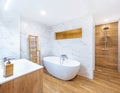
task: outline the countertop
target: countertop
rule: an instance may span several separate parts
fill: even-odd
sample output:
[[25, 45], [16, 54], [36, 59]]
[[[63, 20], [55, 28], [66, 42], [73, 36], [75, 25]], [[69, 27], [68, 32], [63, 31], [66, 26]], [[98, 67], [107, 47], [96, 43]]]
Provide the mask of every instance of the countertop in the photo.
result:
[[38, 65], [32, 62], [25, 59], [21, 59], [17, 60], [11, 60], [11, 63], [15, 64], [14, 65], [14, 72], [12, 76], [8, 77], [4, 77], [3, 74], [3, 70], [0, 66], [0, 84], [1, 84], [5, 83], [14, 79], [22, 76], [35, 71], [40, 69], [44, 67], [43, 66]]

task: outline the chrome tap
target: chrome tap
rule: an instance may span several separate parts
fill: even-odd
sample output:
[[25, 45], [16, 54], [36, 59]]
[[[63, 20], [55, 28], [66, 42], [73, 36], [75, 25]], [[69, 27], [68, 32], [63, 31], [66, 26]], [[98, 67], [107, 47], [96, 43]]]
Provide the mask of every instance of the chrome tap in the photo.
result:
[[5, 63], [8, 59], [9, 58], [6, 57], [2, 58], [2, 60], [1, 64], [2, 62], [1, 66], [3, 70], [3, 76], [5, 76]]
[[5, 57], [3, 58], [3, 62], [5, 62], [9, 59], [6, 57]]
[[7, 62], [7, 64], [10, 64], [10, 60], [14, 59], [15, 58], [10, 58], [4, 57], [2, 60], [2, 68], [6, 67], [5, 66], [5, 62]]
[[62, 65], [65, 60], [66, 59], [68, 59], [67, 55], [61, 55], [60, 58], [60, 62]]

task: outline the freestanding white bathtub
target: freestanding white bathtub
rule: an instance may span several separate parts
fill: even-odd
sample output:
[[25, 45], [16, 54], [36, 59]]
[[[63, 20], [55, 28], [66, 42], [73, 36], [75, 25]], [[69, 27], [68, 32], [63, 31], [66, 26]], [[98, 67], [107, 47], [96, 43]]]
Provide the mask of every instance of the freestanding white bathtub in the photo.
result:
[[60, 57], [50, 56], [51, 57], [46, 57], [43, 59], [45, 68], [46, 68], [49, 73], [55, 77], [63, 80], [70, 80], [74, 78], [78, 73], [80, 68], [80, 62], [68, 59], [66, 59], [63, 63], [62, 65], [60, 62]]

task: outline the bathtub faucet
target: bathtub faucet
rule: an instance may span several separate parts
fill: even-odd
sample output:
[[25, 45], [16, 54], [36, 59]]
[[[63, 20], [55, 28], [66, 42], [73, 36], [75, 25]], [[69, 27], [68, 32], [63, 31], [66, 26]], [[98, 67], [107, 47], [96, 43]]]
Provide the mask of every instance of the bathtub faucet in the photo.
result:
[[61, 55], [60, 60], [61, 64], [63, 64], [64, 60], [69, 58], [66, 56], [68, 55]]

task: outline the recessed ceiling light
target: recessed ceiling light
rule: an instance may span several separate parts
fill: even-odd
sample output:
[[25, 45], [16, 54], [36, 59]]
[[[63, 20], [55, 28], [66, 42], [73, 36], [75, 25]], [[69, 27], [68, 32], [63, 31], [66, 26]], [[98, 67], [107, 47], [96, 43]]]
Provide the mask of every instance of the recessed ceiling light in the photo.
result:
[[41, 11], [40, 14], [44, 16], [45, 15], [48, 13], [45, 11]]

